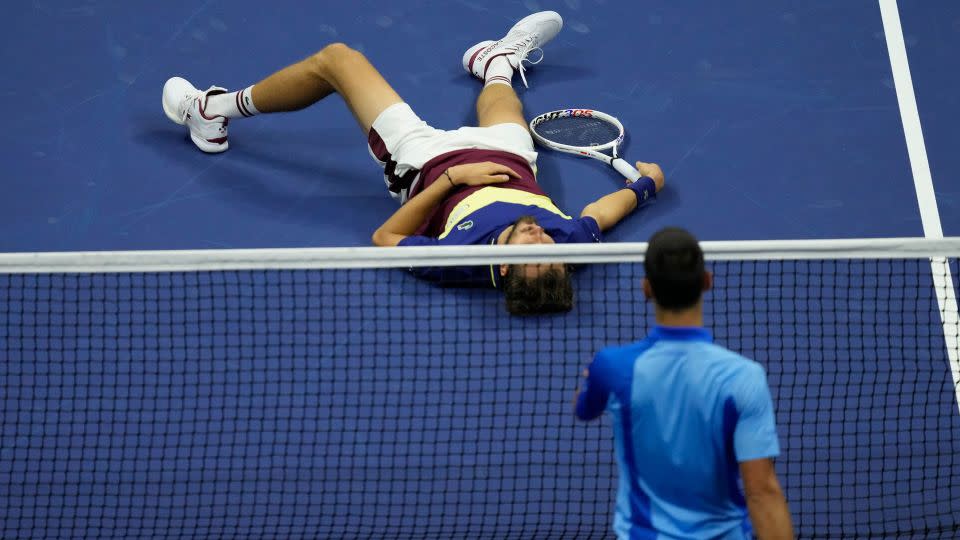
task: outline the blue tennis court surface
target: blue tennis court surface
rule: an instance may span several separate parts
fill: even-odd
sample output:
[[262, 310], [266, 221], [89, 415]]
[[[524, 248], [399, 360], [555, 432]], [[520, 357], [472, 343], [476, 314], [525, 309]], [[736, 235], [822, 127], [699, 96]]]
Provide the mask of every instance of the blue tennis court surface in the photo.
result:
[[[460, 56], [468, 45], [499, 34], [514, 20], [540, 5], [535, 2], [365, 2], [350, 4], [279, 2], [266, 11], [245, 2], [172, 2], [149, 9], [126, 3], [35, 2], [10, 8], [2, 55], [7, 69], [0, 110], [6, 120], [3, 150], [8, 194], [0, 204], [3, 251], [369, 245], [370, 234], [394, 209], [350, 115], [336, 96], [301, 113], [234, 121], [231, 125], [231, 151], [221, 156], [201, 155], [160, 111], [160, 89], [169, 76], [181, 74], [201, 86], [243, 87], [337, 39], [364, 51], [420, 115], [439, 128], [451, 128], [474, 121], [472, 102], [480, 86], [459, 68]], [[587, 105], [619, 116], [628, 129], [627, 157], [662, 163], [670, 184], [657, 206], [632, 217], [610, 234], [612, 240], [643, 240], [663, 223], [684, 223], [705, 239], [762, 239], [912, 236], [922, 233], [879, 11], [874, 1], [826, 2], [700, 3], [682, 6], [665, 1], [627, 3], [573, 0], [554, 6], [566, 17], [566, 29], [546, 48], [544, 62], [530, 71], [531, 88], [521, 94], [529, 113]], [[944, 210], [952, 208], [960, 164], [949, 150], [958, 112], [955, 70], [939, 69], [958, 40], [956, 7], [947, 2], [907, 2], [901, 9], [938, 193]], [[541, 152], [540, 183], [570, 213], [619, 186], [614, 173], [591, 161]], [[958, 212], [943, 212], [944, 228], [956, 232]]]
[[911, 70], [916, 91], [920, 116], [923, 125], [932, 174], [935, 180], [935, 189], [945, 236], [960, 236], [960, 158], [951, 140], [956, 140], [956, 128], [960, 122], [960, 71], [944, 67], [949, 65], [950, 52], [960, 49], [960, 2], [910, 2], [900, 7], [905, 32], [912, 31], [906, 38], [911, 65]]
[[[636, 2], [610, 0], [271, 2], [230, 1], [140, 3], [39, 1], [9, 5], [1, 55], [7, 74], [0, 84], [0, 110], [7, 127], [0, 136], [7, 196], [0, 202], [0, 252], [362, 246], [396, 208], [350, 114], [336, 95], [302, 112], [230, 121], [230, 151], [204, 155], [160, 111], [161, 86], [170, 75], [237, 90], [338, 40], [364, 52], [419, 115], [436, 127], [450, 129], [475, 122], [473, 101], [481, 86], [459, 67], [463, 50], [477, 41], [494, 38], [531, 10], [555, 9], [565, 17], [565, 28], [528, 73], [530, 88], [519, 92], [529, 115], [565, 107], [592, 107], [618, 116], [627, 128], [626, 158], [661, 163], [669, 185], [655, 204], [629, 217], [606, 237], [611, 241], [643, 241], [664, 225], [683, 225], [705, 240], [907, 237], [924, 236], [880, 11], [876, 1]], [[609, 533], [614, 468], [607, 425], [577, 426], [567, 414], [578, 371], [599, 346], [643, 337], [649, 317], [635, 290], [639, 270], [625, 265], [578, 275], [578, 306], [571, 315], [519, 321], [504, 318], [498, 294], [437, 289], [395, 271], [338, 272], [335, 284], [315, 272], [84, 276], [0, 276], [3, 442], [0, 457], [0, 529], [9, 537], [312, 537], [411, 537], [423, 523], [444, 538], [482, 529], [494, 537], [602, 537]], [[960, 419], [927, 262], [864, 268], [834, 262], [810, 269], [726, 271], [708, 311], [719, 341], [764, 363], [770, 376], [785, 455], [779, 470], [806, 537], [951, 536], [960, 513]], [[960, 159], [954, 149], [960, 108], [954, 53], [960, 46], [960, 3], [945, 1], [901, 1], [900, 13], [944, 234], [960, 235]], [[563, 210], [571, 213], [621, 185], [618, 176], [597, 162], [541, 151], [537, 179]], [[425, 319], [448, 331], [442, 338], [410, 324]]]

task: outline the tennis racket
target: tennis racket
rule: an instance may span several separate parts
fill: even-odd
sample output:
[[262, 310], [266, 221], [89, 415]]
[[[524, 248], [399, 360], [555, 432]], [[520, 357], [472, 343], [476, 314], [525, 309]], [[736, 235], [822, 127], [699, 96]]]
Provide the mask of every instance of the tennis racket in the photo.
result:
[[[633, 183], [641, 177], [641, 173], [629, 163], [617, 155], [625, 134], [624, 127], [618, 119], [606, 113], [589, 109], [565, 109], [544, 113], [532, 119], [529, 127], [534, 139], [541, 145], [554, 150], [593, 158], [605, 162]], [[610, 155], [603, 152], [610, 151]]]

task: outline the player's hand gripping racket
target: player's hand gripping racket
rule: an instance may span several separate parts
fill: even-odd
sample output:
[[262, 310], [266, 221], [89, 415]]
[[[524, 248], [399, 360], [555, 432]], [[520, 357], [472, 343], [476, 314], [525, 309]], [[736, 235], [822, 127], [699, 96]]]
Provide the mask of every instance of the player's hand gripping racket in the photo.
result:
[[[540, 144], [551, 149], [593, 158], [607, 163], [633, 183], [643, 175], [629, 163], [618, 156], [618, 149], [623, 140], [625, 132], [622, 124], [617, 118], [599, 111], [588, 109], [564, 109], [541, 114], [530, 121], [530, 130], [534, 139]], [[609, 150], [611, 155], [604, 154]]]

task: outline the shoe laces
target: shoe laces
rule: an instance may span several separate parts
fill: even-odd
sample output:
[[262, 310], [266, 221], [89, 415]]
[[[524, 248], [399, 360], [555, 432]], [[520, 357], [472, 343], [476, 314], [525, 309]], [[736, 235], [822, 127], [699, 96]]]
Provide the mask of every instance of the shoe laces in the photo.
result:
[[[530, 65], [535, 65], [541, 62], [544, 56], [543, 50], [538, 46], [532, 46], [538, 41], [539, 35], [532, 32], [518, 45], [514, 53], [517, 59], [517, 70], [520, 74], [523, 83], [525, 88], [529, 88], [525, 75], [526, 67], [525, 69], [524, 62]], [[539, 51], [539, 55], [534, 61], [528, 58], [531, 54]]]
[[[518, 62], [518, 70], [520, 74], [522, 82], [526, 88], [528, 88], [528, 84], [524, 74], [526, 69], [523, 64], [524, 61], [531, 65], [535, 65], [539, 63], [543, 60], [543, 50], [539, 47], [535, 47], [530, 49], [522, 56]], [[528, 59], [527, 56], [530, 52], [539, 51], [539, 57], [534, 61]]]
[[182, 98], [177, 110], [179, 111], [180, 115], [180, 120], [185, 121], [190, 114], [190, 110], [192, 106], [192, 102], [196, 100], [198, 96], [190, 94], [187, 94]]

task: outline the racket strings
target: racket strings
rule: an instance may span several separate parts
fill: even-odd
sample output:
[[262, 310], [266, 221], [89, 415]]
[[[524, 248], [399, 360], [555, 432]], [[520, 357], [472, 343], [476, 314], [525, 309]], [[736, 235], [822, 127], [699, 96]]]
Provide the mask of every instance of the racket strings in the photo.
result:
[[599, 118], [568, 116], [543, 121], [533, 128], [539, 136], [549, 141], [559, 144], [582, 147], [597, 147], [606, 145], [618, 139], [621, 134], [618, 126]]

